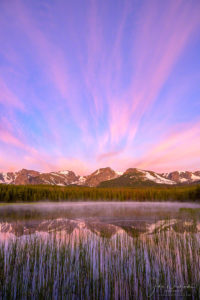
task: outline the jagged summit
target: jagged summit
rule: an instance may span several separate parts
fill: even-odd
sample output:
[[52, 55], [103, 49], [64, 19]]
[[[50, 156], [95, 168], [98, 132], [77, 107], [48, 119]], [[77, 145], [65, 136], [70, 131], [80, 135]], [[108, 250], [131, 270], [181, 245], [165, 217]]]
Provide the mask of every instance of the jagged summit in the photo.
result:
[[96, 186], [100, 184], [101, 182], [113, 179], [119, 176], [114, 170], [109, 167], [105, 167], [107, 168], [101, 168], [92, 173], [91, 175], [87, 176], [86, 181], [85, 180], [86, 185], [91, 186]]

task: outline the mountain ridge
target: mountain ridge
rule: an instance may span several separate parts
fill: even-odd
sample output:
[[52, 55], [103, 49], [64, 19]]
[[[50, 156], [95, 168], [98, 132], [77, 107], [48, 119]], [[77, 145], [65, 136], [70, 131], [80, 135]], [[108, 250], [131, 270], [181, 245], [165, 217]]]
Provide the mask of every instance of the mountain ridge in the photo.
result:
[[24, 169], [14, 172], [6, 172], [0, 173], [0, 184], [7, 184], [24, 185], [28, 184], [37, 185], [41, 184], [66, 186], [73, 185], [96, 187], [97, 186], [127, 186], [150, 185], [166, 185], [187, 184], [196, 183], [200, 182], [200, 171], [191, 172], [189, 171], [176, 171], [165, 173], [158, 173], [153, 171], [147, 170], [143, 170], [136, 168], [129, 168], [124, 172], [119, 172], [115, 171], [109, 167], [100, 168], [88, 175], [83, 176], [77, 175], [71, 170], [64, 170], [56, 172], [43, 173], [34, 170], [30, 170]]

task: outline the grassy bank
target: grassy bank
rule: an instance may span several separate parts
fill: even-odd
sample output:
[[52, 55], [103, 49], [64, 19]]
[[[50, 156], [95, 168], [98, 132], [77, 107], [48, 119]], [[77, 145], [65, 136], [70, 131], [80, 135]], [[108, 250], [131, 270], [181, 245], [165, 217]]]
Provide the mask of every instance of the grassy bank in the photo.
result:
[[174, 186], [143, 187], [137, 188], [103, 188], [79, 187], [75, 186], [67, 187], [56, 186], [34, 185], [19, 186], [13, 185], [6, 185], [0, 184], [0, 202], [3, 203], [27, 202], [52, 201], [183, 201], [200, 201], [200, 185]]

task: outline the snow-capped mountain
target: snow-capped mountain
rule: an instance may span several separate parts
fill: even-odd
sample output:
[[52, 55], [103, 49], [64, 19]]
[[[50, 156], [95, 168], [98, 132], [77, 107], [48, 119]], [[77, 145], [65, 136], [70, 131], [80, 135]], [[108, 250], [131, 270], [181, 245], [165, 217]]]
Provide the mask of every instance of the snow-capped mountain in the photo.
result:
[[152, 171], [147, 171], [138, 169], [134, 169], [130, 168], [124, 172], [124, 175], [131, 175], [130, 178], [139, 179], [143, 180], [144, 181], [151, 181], [160, 184], [176, 184], [175, 180], [167, 179], [167, 177], [163, 176], [162, 175]]
[[161, 175], [168, 179], [176, 182], [177, 183], [189, 183], [197, 181], [200, 181], [200, 171], [193, 172], [185, 171], [173, 171], [175, 172], [168, 173], [164, 173]]
[[28, 184], [41, 184], [60, 185], [64, 185], [62, 186], [73, 184], [73, 183], [78, 181], [80, 177], [81, 176], [76, 176], [74, 172], [72, 171], [64, 171], [45, 173], [41, 173], [36, 171], [23, 169], [17, 172], [1, 173], [0, 174], [0, 183], [11, 184], [21, 185]]
[[121, 187], [125, 186], [129, 187], [134, 186], [148, 186], [157, 185], [159, 184], [166, 185], [187, 184], [200, 182], [200, 171], [197, 171], [193, 173], [188, 171], [182, 172], [177, 172], [177, 171], [169, 173], [158, 173], [151, 171], [147, 170], [143, 170], [135, 168], [129, 168], [120, 176], [111, 180], [102, 182], [101, 181], [100, 186], [105, 187], [114, 187], [121, 186]]
[[124, 173], [115, 171], [108, 167], [104, 168], [101, 168], [97, 170], [89, 175], [83, 176], [76, 175], [73, 171], [67, 170], [58, 171], [58, 172], [43, 173], [32, 170], [23, 169], [19, 171], [15, 172], [0, 173], [0, 183], [5, 184], [14, 184], [18, 185], [33, 184], [59, 185], [61, 186], [76, 185], [80, 185], [93, 187], [98, 186], [126, 186], [151, 185], [164, 184], [168, 185], [183, 184], [187, 184], [200, 182], [200, 171], [193, 172], [185, 171], [176, 171], [168, 173], [158, 173], [151, 171], [147, 170], [143, 170], [135, 168], [131, 168], [127, 169]]

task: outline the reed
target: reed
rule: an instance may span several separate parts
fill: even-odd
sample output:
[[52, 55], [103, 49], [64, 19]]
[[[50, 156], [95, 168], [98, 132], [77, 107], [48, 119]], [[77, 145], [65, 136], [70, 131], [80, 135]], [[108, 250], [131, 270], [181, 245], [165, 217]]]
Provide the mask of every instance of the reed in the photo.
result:
[[192, 299], [197, 299], [200, 295], [200, 235], [196, 233], [180, 233], [165, 230], [151, 235], [144, 235], [133, 239], [124, 232], [118, 233], [110, 239], [100, 237], [90, 232], [83, 234], [79, 233], [67, 236], [60, 233], [50, 234], [46, 236], [29, 236], [18, 239], [8, 240], [0, 243], [0, 299], [95, 299], [158, 299], [162, 287], [179, 287], [179, 292], [185, 293], [185, 286], [188, 287]]

